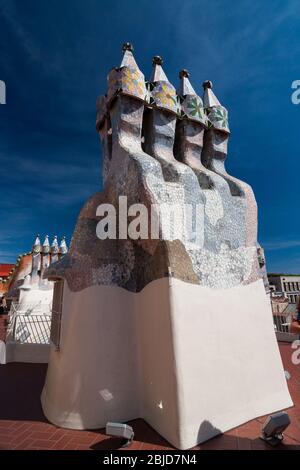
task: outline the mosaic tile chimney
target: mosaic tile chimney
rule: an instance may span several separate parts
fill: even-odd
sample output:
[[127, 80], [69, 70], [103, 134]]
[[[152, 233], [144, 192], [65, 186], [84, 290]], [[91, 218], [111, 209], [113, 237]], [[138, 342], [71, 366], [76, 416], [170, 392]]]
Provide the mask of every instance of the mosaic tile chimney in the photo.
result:
[[[107, 421], [125, 421], [141, 417], [177, 448], [186, 449], [251, 419], [292, 405], [287, 387], [273, 327], [270, 303], [265, 291], [261, 266], [258, 260], [257, 227], [257, 206], [251, 186], [228, 174], [225, 166], [229, 136], [228, 112], [215, 95], [210, 81], [205, 81], [203, 99], [199, 96], [187, 70], [181, 70], [177, 90], [166, 77], [161, 56], [154, 56], [152, 74], [148, 82], [136, 63], [131, 43], [124, 43], [122, 64], [109, 72], [107, 93], [97, 100], [96, 128], [103, 147], [103, 190], [91, 196], [80, 212], [73, 235], [69, 252], [59, 261], [49, 266], [44, 275], [58, 286], [54, 304], [62, 306], [55, 324], [55, 344], [51, 350], [48, 372], [42, 396], [43, 409], [48, 419], [59, 426], [81, 429], [103, 428]], [[109, 216], [115, 215], [115, 222], [110, 226]], [[108, 236], [99, 236], [106, 227]], [[167, 212], [176, 208], [176, 216]], [[127, 217], [125, 223], [122, 215], [125, 210]]]

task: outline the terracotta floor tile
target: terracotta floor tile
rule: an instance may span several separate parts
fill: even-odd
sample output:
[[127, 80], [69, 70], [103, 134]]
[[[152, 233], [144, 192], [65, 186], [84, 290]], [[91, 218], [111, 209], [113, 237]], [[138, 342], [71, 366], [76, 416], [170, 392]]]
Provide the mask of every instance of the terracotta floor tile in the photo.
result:
[[24, 431], [20, 433], [15, 433], [13, 436], [13, 444], [20, 442], [21, 442], [27, 438], [29, 438], [29, 433], [25, 431]]
[[63, 449], [70, 442], [71, 438], [72, 437], [65, 436], [63, 436], [55, 442], [53, 446], [53, 449], [58, 449], [56, 450]]
[[75, 449], [76, 450], [90, 450], [90, 447], [86, 447], [86, 446], [78, 444]]
[[[95, 449], [111, 450], [120, 448], [123, 442], [121, 439], [111, 438], [105, 435], [105, 429], [83, 431], [63, 429], [48, 423], [42, 412], [40, 401], [40, 396], [44, 381], [47, 365], [43, 364], [23, 364], [13, 363], [0, 367], [1, 398], [0, 405], [0, 449], [66, 449], [76, 449], [80, 450]], [[259, 439], [265, 416], [243, 425], [196, 447], [202, 450], [215, 449], [246, 449], [271, 450], [272, 448]], [[291, 373], [291, 378], [288, 384], [295, 406], [287, 410], [293, 422], [286, 431], [284, 443], [279, 450], [290, 449], [300, 450], [300, 367], [291, 363], [291, 345], [280, 343], [280, 349], [285, 369]], [[135, 439], [131, 446], [122, 450], [133, 450], [137, 449], [150, 450], [172, 450], [174, 448], [141, 419], [128, 422], [135, 430]], [[22, 388], [24, 399], [20, 401], [19, 392]]]
[[35, 447], [39, 447], [43, 449], [51, 449], [53, 447], [54, 443], [55, 442], [44, 439], [35, 439], [33, 442]]
[[143, 447], [143, 443], [138, 441], [133, 441], [130, 446], [126, 447], [124, 447], [121, 449], [125, 451], [136, 450], [141, 450], [143, 448], [145, 450], [147, 449], [147, 444], [145, 444], [144, 443], [145, 447]]
[[238, 437], [237, 440], [238, 450], [251, 450], [251, 439], [241, 438]]
[[74, 446], [81, 444], [88, 446], [91, 446], [93, 443], [93, 439], [92, 441], [89, 437], [87, 440], [84, 436], [81, 437], [71, 438], [69, 442], [71, 444]]
[[202, 444], [201, 447], [204, 450], [237, 450], [238, 448], [238, 438], [235, 436], [231, 436], [221, 435], [223, 436], [218, 436]]
[[20, 442], [12, 448], [14, 448], [16, 450], [25, 450], [29, 448], [33, 445], [34, 441], [31, 439], [27, 438]]
[[153, 451], [155, 450], [155, 445], [147, 444], [142, 443], [142, 445], [140, 449], [140, 450], [144, 450]]
[[76, 450], [76, 448], [78, 444], [75, 444], [74, 442], [70, 442], [68, 443], [64, 446], [62, 450]]
[[[51, 433], [50, 431], [46, 432], [40, 431], [33, 431], [29, 433], [28, 432], [28, 437], [32, 439], [50, 440], [53, 441], [53, 436], [54, 436], [55, 433], [52, 429]], [[58, 438], [54, 439], [54, 440], [58, 440], [56, 439]]]
[[0, 451], [3, 450], [13, 450], [13, 446], [10, 444], [6, 443], [6, 444], [4, 443], [2, 444], [0, 444]]

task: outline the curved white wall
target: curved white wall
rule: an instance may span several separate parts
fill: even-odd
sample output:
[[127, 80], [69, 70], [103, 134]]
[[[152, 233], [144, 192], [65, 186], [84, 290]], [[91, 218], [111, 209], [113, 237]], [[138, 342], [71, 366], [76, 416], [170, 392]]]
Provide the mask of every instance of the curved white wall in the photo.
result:
[[137, 356], [134, 326], [134, 297], [124, 290], [112, 287], [94, 286], [73, 294], [65, 283], [64, 292], [60, 350], [51, 349], [47, 376], [42, 398], [43, 407], [46, 415], [51, 421], [60, 426], [82, 429], [103, 427], [109, 420], [127, 420], [135, 418], [138, 414], [137, 370], [136, 361]]
[[180, 436], [179, 448], [187, 448], [257, 417], [283, 409], [292, 405], [285, 378], [278, 346], [275, 335], [270, 303], [261, 280], [246, 286], [240, 286], [226, 290], [213, 290], [194, 286], [175, 279], [172, 290], [172, 317], [176, 357], [178, 384]]
[[273, 412], [292, 405], [288, 391], [273, 327], [271, 308], [261, 280], [250, 285], [224, 290], [216, 290], [165, 278], [151, 282], [142, 292], [135, 294], [118, 287], [94, 286], [73, 294], [65, 284], [64, 293], [61, 347], [60, 351], [51, 350], [47, 377], [42, 396], [43, 409], [49, 420], [60, 426], [76, 428], [101, 428], [109, 421], [123, 421], [142, 417], [176, 447], [185, 449], [258, 416]]

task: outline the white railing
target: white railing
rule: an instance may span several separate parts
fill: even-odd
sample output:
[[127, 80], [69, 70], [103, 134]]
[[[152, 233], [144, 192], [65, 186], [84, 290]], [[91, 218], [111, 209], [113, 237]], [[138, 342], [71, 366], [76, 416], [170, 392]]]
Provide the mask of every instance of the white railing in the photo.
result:
[[48, 304], [36, 303], [28, 303], [24, 304], [12, 303], [9, 314], [9, 321], [7, 331], [7, 341], [11, 341], [20, 343], [41, 344], [49, 344], [50, 339], [51, 317], [50, 308]]
[[41, 344], [49, 344], [50, 338], [51, 319], [51, 315], [26, 315], [16, 313], [11, 319], [9, 323], [7, 334], [7, 340], [16, 342], [20, 343]]

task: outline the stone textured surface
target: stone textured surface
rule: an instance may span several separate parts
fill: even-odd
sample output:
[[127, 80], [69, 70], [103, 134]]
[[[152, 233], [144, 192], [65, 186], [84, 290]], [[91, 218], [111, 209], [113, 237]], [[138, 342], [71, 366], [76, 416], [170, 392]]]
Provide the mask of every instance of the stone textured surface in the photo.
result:
[[[147, 94], [140, 93], [142, 76], [137, 66], [130, 47], [126, 45], [121, 67], [117, 70], [119, 85], [109, 79], [108, 94], [98, 102], [96, 126], [104, 146], [104, 188], [87, 201], [78, 218], [69, 253], [62, 260], [48, 267], [46, 275], [49, 279], [65, 279], [63, 291], [60, 335], [57, 349], [51, 348], [47, 377], [41, 398], [45, 415], [56, 425], [75, 429], [99, 429], [109, 420], [126, 421], [141, 417], [177, 448], [186, 449], [261, 415], [274, 412], [291, 405], [274, 332], [270, 304], [265, 292], [258, 260], [256, 202], [250, 187], [227, 173], [225, 166], [229, 128], [224, 108], [211, 90], [212, 84], [206, 84], [203, 105], [188, 79], [187, 73], [181, 74], [181, 86], [176, 94], [163, 69], [161, 57], [154, 57], [152, 77], [146, 84]], [[97, 238], [97, 231], [107, 218], [107, 213], [117, 216], [109, 230], [110, 237]], [[139, 219], [133, 210], [147, 214], [138, 237], [128, 238], [127, 233]], [[159, 227], [159, 238], [150, 237], [154, 225]], [[194, 110], [184, 109], [185, 99], [195, 104]], [[168, 217], [168, 210], [176, 208], [178, 217]], [[110, 401], [102, 395], [109, 390]], [[155, 208], [154, 217], [148, 211]]]
[[[118, 285], [136, 293], [153, 280], [165, 276], [171, 276], [213, 288], [227, 288], [252, 282], [262, 277], [257, 257], [257, 208], [254, 195], [250, 186], [227, 173], [225, 166], [229, 134], [228, 113], [213, 93], [211, 82], [205, 82], [203, 102], [195, 91], [185, 70], [180, 72], [180, 82], [177, 92], [168, 79], [162, 67], [162, 59], [156, 55], [153, 60], [153, 71], [150, 79], [147, 83], [134, 58], [131, 45], [124, 44], [124, 56], [120, 66], [112, 70], [108, 77], [108, 93], [97, 100], [97, 114], [96, 127], [103, 145], [103, 191], [92, 196], [82, 209], [74, 232], [69, 253], [60, 261], [50, 266], [45, 274], [49, 279], [65, 278], [71, 290], [77, 291], [92, 285]], [[113, 204], [119, 214], [119, 196], [126, 196], [128, 207], [137, 203], [142, 204], [150, 211], [154, 204], [160, 209], [159, 239], [137, 239], [99, 240], [96, 234], [96, 228], [101, 217], [95, 215], [99, 204]], [[169, 206], [179, 207], [180, 215], [179, 219], [168, 218], [165, 211]], [[177, 258], [184, 259], [186, 270], [177, 262]], [[149, 215], [148, 234], [154, 222]], [[193, 237], [196, 223], [197, 237]]]

